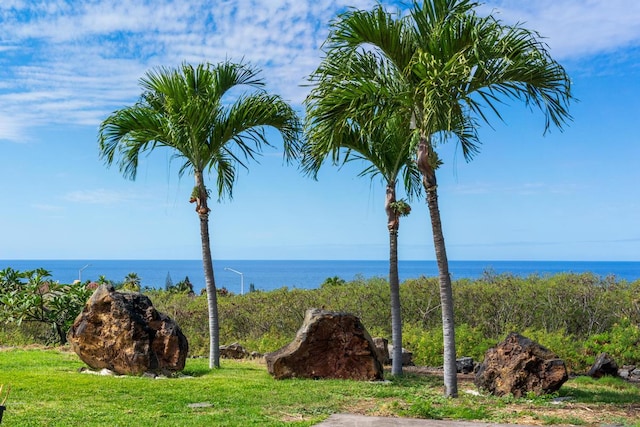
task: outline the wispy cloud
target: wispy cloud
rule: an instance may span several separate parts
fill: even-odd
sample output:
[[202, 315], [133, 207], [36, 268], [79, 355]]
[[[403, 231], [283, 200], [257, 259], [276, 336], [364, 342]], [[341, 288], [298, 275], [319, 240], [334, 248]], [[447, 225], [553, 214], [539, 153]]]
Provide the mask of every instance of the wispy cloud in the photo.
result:
[[[139, 93], [138, 81], [145, 71], [157, 65], [175, 66], [183, 62], [246, 60], [262, 68], [270, 89], [299, 105], [308, 89], [301, 86], [321, 59], [320, 47], [326, 36], [330, 20], [347, 7], [370, 8], [375, 0], [242, 0], [211, 2], [199, 0], [108, 0], [97, 2], [85, 0], [36, 2], [24, 0], [3, 0], [0, 7], [0, 139], [18, 141], [28, 138], [30, 128], [50, 124], [81, 124], [95, 126], [110, 112], [134, 101]], [[495, 10], [506, 21], [524, 21], [545, 35], [557, 56], [573, 58], [612, 51], [629, 46], [638, 46], [640, 39], [640, 3], [626, 0], [542, 0], [535, 2], [517, 2], [493, 0], [484, 6], [485, 11]]]
[[486, 3], [482, 9], [486, 12], [494, 11], [503, 21], [524, 23], [529, 28], [534, 29], [544, 36], [555, 57], [573, 59], [590, 55], [615, 52], [625, 48], [640, 46], [640, 2], [623, 0], [543, 0], [518, 2], [507, 0], [494, 0]]
[[139, 197], [131, 193], [118, 192], [104, 189], [98, 189], [94, 190], [79, 190], [70, 192], [64, 195], [63, 199], [68, 202], [74, 203], [87, 204], [112, 205], [137, 199]]

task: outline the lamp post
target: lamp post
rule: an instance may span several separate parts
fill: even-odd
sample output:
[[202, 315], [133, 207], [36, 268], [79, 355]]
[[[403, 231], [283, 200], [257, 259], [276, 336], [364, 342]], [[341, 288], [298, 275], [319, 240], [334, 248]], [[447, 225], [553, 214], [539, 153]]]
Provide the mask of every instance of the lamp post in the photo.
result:
[[79, 272], [79, 279], [78, 279], [81, 284], [82, 281], [81, 277], [82, 275], [82, 271], [89, 267], [92, 264], [86, 264], [86, 265], [79, 269], [78, 274]]
[[244, 278], [243, 273], [238, 271], [234, 269], [225, 267], [224, 270], [230, 271], [240, 275], [241, 281], [241, 295], [245, 294], [244, 293]]

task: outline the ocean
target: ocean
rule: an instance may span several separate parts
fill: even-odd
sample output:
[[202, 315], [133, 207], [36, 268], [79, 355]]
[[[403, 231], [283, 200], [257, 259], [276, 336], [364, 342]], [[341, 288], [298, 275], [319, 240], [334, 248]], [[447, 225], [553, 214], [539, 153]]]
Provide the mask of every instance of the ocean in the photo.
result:
[[[336, 276], [348, 281], [357, 278], [388, 277], [388, 261], [336, 260], [214, 260], [214, 271], [217, 288], [224, 287], [234, 293], [248, 292], [252, 284], [256, 290], [271, 290], [283, 287], [307, 289], [318, 288], [327, 278]], [[197, 293], [204, 287], [204, 276], [201, 260], [0, 260], [0, 270], [9, 267], [19, 271], [43, 268], [50, 272], [53, 279], [61, 283], [70, 283], [79, 279], [96, 281], [101, 275], [114, 282], [121, 282], [128, 273], [135, 273], [140, 277], [142, 286], [163, 289], [169, 277], [174, 284], [188, 277]], [[450, 270], [453, 279], [469, 278], [474, 279], [479, 277], [486, 271], [526, 276], [534, 274], [548, 275], [566, 272], [576, 273], [589, 272], [602, 276], [613, 275], [620, 280], [633, 281], [640, 280], [640, 262], [544, 261], [450, 261]], [[401, 281], [412, 278], [437, 276], [437, 266], [435, 261], [399, 261], [399, 272]]]

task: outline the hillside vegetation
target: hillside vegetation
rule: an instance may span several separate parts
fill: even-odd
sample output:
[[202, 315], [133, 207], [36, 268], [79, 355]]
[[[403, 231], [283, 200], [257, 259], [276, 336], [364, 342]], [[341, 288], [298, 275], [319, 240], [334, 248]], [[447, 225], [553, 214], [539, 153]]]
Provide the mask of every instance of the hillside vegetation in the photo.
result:
[[[627, 282], [591, 274], [565, 274], [521, 277], [487, 272], [479, 280], [456, 280], [454, 287], [458, 357], [470, 356], [479, 361], [483, 359], [486, 350], [501, 340], [510, 332], [519, 332], [541, 343], [557, 353], [574, 373], [586, 371], [599, 352], [608, 352], [621, 364], [640, 364], [640, 281]], [[388, 282], [382, 278], [360, 279], [349, 282], [330, 278], [317, 289], [308, 290], [283, 288], [267, 292], [251, 292], [244, 295], [235, 295], [222, 290], [219, 299], [221, 344], [239, 342], [249, 351], [267, 352], [275, 350], [291, 340], [300, 326], [306, 310], [313, 307], [353, 313], [359, 317], [372, 335], [390, 338], [391, 323]], [[442, 332], [437, 279], [432, 277], [405, 281], [401, 286], [404, 346], [414, 353], [414, 361], [420, 365], [439, 366], [442, 362]], [[147, 294], [159, 310], [176, 319], [189, 340], [191, 356], [206, 356], [208, 352], [208, 329], [206, 297], [182, 292], [147, 290]], [[0, 343], [9, 344], [45, 343], [52, 338], [49, 328], [24, 323], [20, 326], [5, 324], [0, 331]]]

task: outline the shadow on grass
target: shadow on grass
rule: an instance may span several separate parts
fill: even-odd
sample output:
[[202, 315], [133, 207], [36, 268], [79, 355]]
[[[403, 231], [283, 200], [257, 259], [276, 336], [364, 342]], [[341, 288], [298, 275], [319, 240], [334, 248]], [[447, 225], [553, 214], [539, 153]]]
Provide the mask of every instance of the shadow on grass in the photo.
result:
[[630, 383], [618, 378], [608, 377], [604, 377], [600, 379], [594, 379], [586, 376], [576, 378], [573, 383], [565, 386], [561, 389], [564, 395], [571, 396], [584, 403], [592, 403], [617, 404], [638, 403], [640, 400], [640, 387], [636, 384]]
[[226, 377], [238, 374], [244, 375], [249, 371], [264, 373], [266, 373], [266, 366], [257, 364], [252, 360], [245, 360], [221, 359], [220, 364], [220, 368], [209, 368], [209, 363], [207, 358], [194, 358], [192, 359], [188, 359], [185, 368], [181, 372], [182, 375], [197, 377], [201, 377], [206, 375], [215, 374]]

